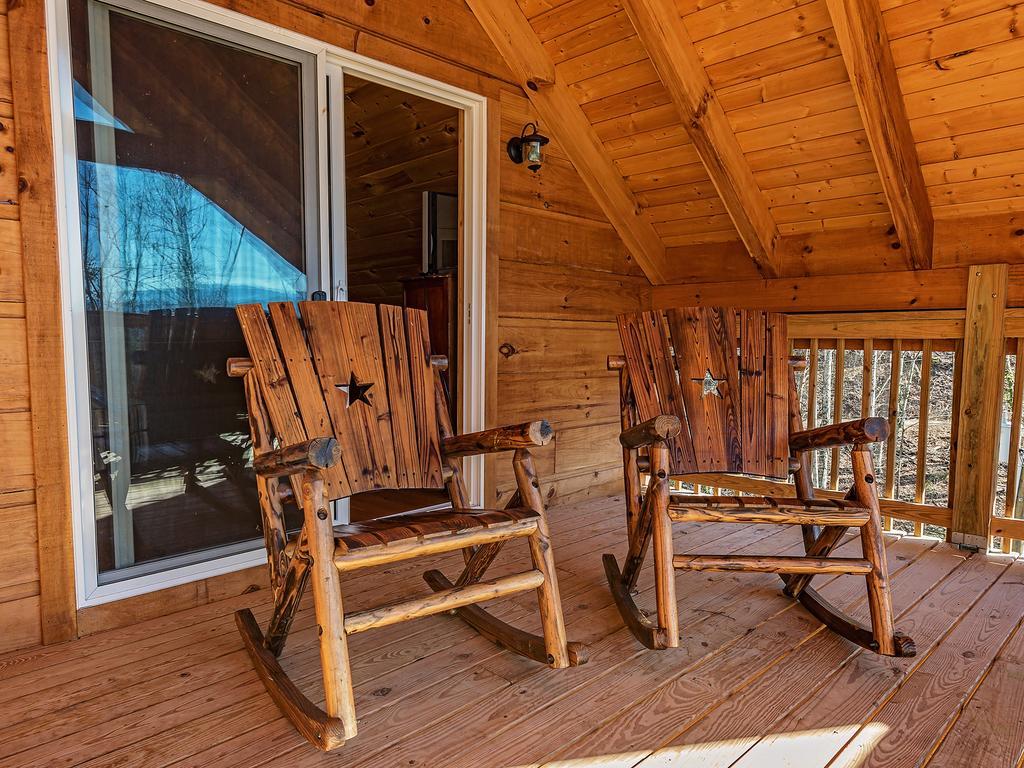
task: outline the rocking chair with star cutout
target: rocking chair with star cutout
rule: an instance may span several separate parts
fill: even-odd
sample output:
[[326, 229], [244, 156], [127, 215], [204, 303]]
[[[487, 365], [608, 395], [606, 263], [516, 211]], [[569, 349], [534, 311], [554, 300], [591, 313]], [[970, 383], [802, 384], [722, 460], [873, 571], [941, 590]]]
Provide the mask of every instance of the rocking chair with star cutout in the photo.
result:
[[[551, 441], [551, 428], [542, 421], [454, 436], [441, 374], [447, 362], [430, 356], [426, 314], [418, 310], [344, 302], [314, 301], [299, 304], [273, 303], [267, 313], [260, 304], [238, 306], [237, 313], [251, 358], [229, 360], [228, 373], [244, 379], [274, 606], [265, 635], [249, 610], [238, 611], [235, 619], [256, 669], [279, 708], [306, 738], [321, 750], [333, 749], [356, 735], [356, 715], [347, 645], [348, 635], [440, 612], [452, 612], [500, 646], [558, 669], [584, 662], [584, 647], [566, 640], [545, 510], [529, 448]], [[423, 573], [429, 589], [424, 597], [356, 612], [344, 611], [341, 575], [366, 567], [462, 549], [465, 564], [454, 583], [436, 569]], [[306, 584], [311, 579], [324, 686], [325, 711], [314, 705], [289, 679], [278, 662]], [[404, 513], [347, 525], [333, 526], [330, 501], [375, 489], [447, 489], [453, 508], [441, 511]], [[460, 456], [511, 450], [518, 490], [503, 510], [471, 510], [460, 468]], [[536, 589], [544, 637], [514, 628], [480, 608], [478, 602]], [[528, 540], [533, 567], [525, 572], [485, 579], [485, 573], [504, 544], [515, 538]], [[301, 530], [291, 534], [284, 516], [289, 503], [301, 509]]]
[[[885, 656], [913, 656], [912, 639], [894, 629], [878, 500], [870, 446], [887, 438], [887, 420], [872, 418], [804, 430], [794, 371], [802, 367], [803, 358], [790, 358], [784, 314], [699, 306], [622, 315], [617, 319], [624, 356], [609, 357], [609, 368], [619, 370], [628, 548], [622, 570], [612, 554], [603, 555], [606, 575], [619, 612], [636, 638], [648, 648], [661, 649], [679, 646], [674, 570], [736, 571], [780, 573], [786, 594], [799, 600], [818, 620], [851, 641]], [[794, 556], [673, 554], [673, 522], [777, 523], [802, 526], [804, 555]], [[670, 491], [670, 479], [710, 484], [701, 474], [734, 473], [784, 480], [793, 473], [796, 497], [720, 496], [692, 495]], [[852, 445], [853, 486], [844, 499], [816, 498], [811, 481], [810, 451]], [[816, 574], [861, 573], [866, 581], [871, 626], [864, 626], [817, 593], [809, 584]], [[632, 594], [652, 539], [657, 615], [650, 618], [637, 607]], [[851, 527], [860, 530], [863, 558], [829, 557]], [[642, 488], [641, 473], [650, 475], [646, 489]]]

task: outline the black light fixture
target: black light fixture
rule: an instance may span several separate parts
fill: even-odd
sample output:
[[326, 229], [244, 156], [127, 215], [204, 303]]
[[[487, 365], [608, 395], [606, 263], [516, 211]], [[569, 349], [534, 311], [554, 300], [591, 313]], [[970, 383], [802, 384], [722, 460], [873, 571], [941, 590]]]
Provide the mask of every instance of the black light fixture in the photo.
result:
[[510, 138], [507, 143], [507, 153], [511, 160], [518, 165], [526, 161], [530, 170], [534, 172], [539, 170], [543, 161], [542, 147], [549, 142], [549, 138], [539, 133], [537, 124], [529, 121], [523, 128], [520, 136]]

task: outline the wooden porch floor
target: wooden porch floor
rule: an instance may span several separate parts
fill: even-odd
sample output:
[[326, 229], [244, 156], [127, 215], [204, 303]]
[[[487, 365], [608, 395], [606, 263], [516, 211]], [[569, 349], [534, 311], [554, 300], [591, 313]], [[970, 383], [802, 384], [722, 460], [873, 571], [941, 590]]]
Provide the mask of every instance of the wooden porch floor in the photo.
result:
[[[330, 756], [313, 751], [280, 717], [245, 656], [230, 613], [240, 606], [254, 606], [261, 623], [269, 612], [265, 590], [67, 644], [0, 657], [0, 766], [303, 766], [475, 768], [494, 766], [800, 766], [1020, 766], [1024, 737], [1024, 564], [1007, 556], [966, 555], [934, 540], [890, 537], [888, 551], [899, 627], [916, 638], [918, 657], [896, 661], [866, 653], [833, 635], [781, 594], [777, 576], [743, 574], [680, 574], [677, 578], [683, 636], [680, 650], [647, 652], [622, 628], [605, 585], [599, 554], [624, 549], [620, 498], [552, 509], [564, 607], [571, 637], [591, 643], [591, 662], [580, 668], [556, 672], [503, 652], [451, 617], [437, 616], [352, 637], [360, 736]], [[677, 525], [677, 550], [782, 553], [800, 546], [797, 531], [776, 526]], [[363, 573], [347, 580], [346, 607], [356, 609], [420, 591], [423, 561]], [[285, 666], [304, 690], [319, 688], [317, 654], [307, 605], [285, 652]], [[846, 576], [816, 582], [828, 598], [864, 615], [863, 578]], [[492, 604], [494, 612], [537, 628], [531, 594]], [[522, 543], [503, 555], [505, 568], [526, 554]], [[641, 604], [652, 605], [650, 573], [643, 574]], [[456, 555], [433, 560], [452, 572], [459, 564]]]

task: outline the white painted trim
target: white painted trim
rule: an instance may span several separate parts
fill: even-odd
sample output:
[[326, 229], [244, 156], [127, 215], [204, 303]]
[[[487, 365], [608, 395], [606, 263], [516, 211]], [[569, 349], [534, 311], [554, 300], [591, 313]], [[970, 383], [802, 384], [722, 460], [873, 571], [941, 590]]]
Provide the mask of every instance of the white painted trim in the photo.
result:
[[[326, 74], [331, 67], [459, 108], [464, 112], [463, 159], [464, 259], [461, 270], [464, 327], [461, 355], [462, 428], [467, 432], [485, 428], [485, 339], [487, 98], [253, 18], [197, 0], [156, 0], [148, 4], [176, 11], [316, 56], [319, 170], [317, 203], [320, 211], [321, 276], [329, 275], [328, 266], [338, 256], [329, 249], [330, 233], [327, 155], [328, 129]], [[92, 456], [89, 409], [78, 407], [79, 402], [88, 403], [88, 389], [74, 362], [87, 359], [85, 334], [81, 332], [75, 319], [84, 317], [83, 279], [79, 245], [77, 177], [67, 0], [45, 0], [45, 14], [51, 100], [57, 210], [57, 233], [63, 315], [64, 363], [67, 376], [66, 403], [68, 422], [71, 512], [73, 520], [76, 592], [78, 607], [96, 605], [250, 567], [266, 561], [263, 548], [101, 586], [97, 585], [91, 473], [81, 471], [83, 456]], [[484, 503], [484, 464], [482, 456], [464, 459], [464, 473], [473, 506]]]

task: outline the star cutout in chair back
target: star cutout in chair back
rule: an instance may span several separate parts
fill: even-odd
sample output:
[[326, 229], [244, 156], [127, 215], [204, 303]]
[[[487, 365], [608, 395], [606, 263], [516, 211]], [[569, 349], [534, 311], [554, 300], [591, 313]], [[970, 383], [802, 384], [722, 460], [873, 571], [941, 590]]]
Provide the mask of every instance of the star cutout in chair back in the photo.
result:
[[702, 398], [710, 394], [714, 395], [721, 399], [723, 397], [719, 389], [719, 384], [725, 381], [725, 378], [715, 378], [708, 368], [703, 378], [692, 378], [691, 381], [701, 383], [702, 385]]
[[343, 391], [347, 394], [347, 399], [346, 408], [350, 407], [356, 402], [360, 401], [368, 405], [372, 405], [366, 394], [370, 388], [375, 385], [372, 383], [359, 383], [353, 370], [350, 376], [350, 380], [348, 384], [335, 384], [336, 388]]

